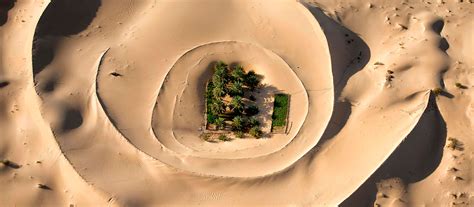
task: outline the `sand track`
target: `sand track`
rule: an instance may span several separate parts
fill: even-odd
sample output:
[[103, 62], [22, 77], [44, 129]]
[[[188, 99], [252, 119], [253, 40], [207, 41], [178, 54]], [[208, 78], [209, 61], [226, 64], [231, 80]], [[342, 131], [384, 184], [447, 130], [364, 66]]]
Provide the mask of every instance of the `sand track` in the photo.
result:
[[[405, 206], [446, 204], [467, 205], [473, 202], [472, 181], [472, 113], [472, 58], [467, 54], [472, 48], [472, 40], [453, 31], [471, 31], [462, 20], [474, 15], [470, 2], [434, 4], [376, 0], [372, 3], [353, 1], [324, 1], [299, 3], [291, 0], [271, 1], [212, 0], [194, 1], [177, 1], [87, 0], [79, 10], [75, 2], [18, 1], [0, 12], [0, 159], [7, 159], [14, 164], [0, 164], [0, 185], [7, 190], [0, 198], [5, 205], [81, 205], [154, 206], [158, 205], [253, 206], [362, 206], [370, 205]], [[246, 139], [217, 143], [208, 143], [199, 138], [203, 116], [203, 85], [210, 75], [209, 65], [218, 60], [239, 63], [262, 74], [272, 91], [282, 90], [292, 94], [289, 133], [262, 139]], [[462, 150], [451, 150], [447, 137], [454, 137], [462, 143]], [[429, 91], [437, 87], [446, 90], [437, 97]], [[452, 10], [459, 14], [459, 19], [453, 18]], [[453, 83], [463, 83], [464, 89]]]

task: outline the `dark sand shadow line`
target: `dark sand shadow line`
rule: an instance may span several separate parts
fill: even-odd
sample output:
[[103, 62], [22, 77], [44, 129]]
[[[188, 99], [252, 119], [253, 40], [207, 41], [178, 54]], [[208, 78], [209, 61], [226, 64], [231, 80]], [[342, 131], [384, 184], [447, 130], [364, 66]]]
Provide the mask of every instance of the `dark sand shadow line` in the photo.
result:
[[434, 172], [439, 165], [443, 154], [443, 150], [446, 140], [447, 132], [446, 125], [438, 109], [435, 96], [431, 94], [428, 106], [416, 126], [405, 139], [375, 173], [370, 176], [352, 195], [343, 202], [340, 206], [345, 207], [358, 207], [373, 206], [376, 199], [377, 190], [376, 183], [384, 179], [395, 178], [401, 178], [407, 184], [418, 182], [424, 179]]
[[[416, 126], [412, 131], [377, 171], [367, 180], [348, 198], [340, 205], [353, 207], [374, 205], [377, 191], [376, 183], [384, 179], [393, 178], [400, 178], [407, 184], [420, 181], [427, 177], [436, 170], [440, 163], [443, 155], [443, 147], [445, 146], [447, 133], [446, 124], [441, 115], [438, 108], [435, 95], [431, 92], [427, 109], [422, 116]], [[439, 48], [444, 54], [450, 46], [448, 42], [441, 34], [444, 27], [444, 21], [440, 19], [432, 23], [432, 30], [441, 36], [439, 44]], [[438, 95], [450, 98], [455, 98], [452, 94], [444, 90]], [[440, 76], [440, 84], [443, 89], [445, 87], [442, 73]], [[441, 72], [445, 73], [447, 68]]]
[[350, 103], [338, 100], [339, 97], [349, 78], [366, 66], [370, 59], [371, 55], [370, 47], [356, 34], [343, 26], [323, 13], [320, 8], [306, 4], [305, 5], [308, 9], [318, 21], [327, 39], [330, 53], [334, 87], [335, 103], [329, 124], [318, 144], [320, 146], [333, 137], [338, 134], [346, 123], [351, 113], [351, 105]]
[[36, 27], [32, 49], [33, 71], [34, 77], [53, 61], [54, 57], [54, 51], [60, 37], [68, 36], [77, 34], [86, 29], [91, 23], [96, 16], [97, 11], [101, 5], [101, 0], [83, 0], [79, 1], [65, 0], [52, 0], [43, 13]]
[[16, 2], [16, 0], [3, 0], [1, 1], [0, 2], [0, 26], [3, 26], [8, 20], [8, 13], [14, 6]]
[[[53, 0], [46, 8], [41, 17], [36, 28], [32, 48], [32, 55], [33, 77], [36, 87], [35, 88], [38, 94], [49, 93], [53, 92], [60, 80], [60, 77], [53, 75], [46, 78], [38, 79], [37, 75], [48, 65], [53, 61], [58, 42], [61, 37], [77, 34], [86, 29], [94, 19], [101, 4], [101, 0], [69, 1], [71, 0]], [[82, 126], [84, 120], [83, 119], [82, 111], [71, 106], [66, 106], [63, 110], [63, 118], [58, 129], [54, 129], [52, 133], [66, 133]]]

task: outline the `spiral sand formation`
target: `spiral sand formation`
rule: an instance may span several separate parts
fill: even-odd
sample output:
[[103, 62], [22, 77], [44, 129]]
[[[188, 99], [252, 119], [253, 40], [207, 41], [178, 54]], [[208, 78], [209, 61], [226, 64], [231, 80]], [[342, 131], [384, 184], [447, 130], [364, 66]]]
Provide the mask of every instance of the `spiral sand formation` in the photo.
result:
[[[371, 3], [344, 1], [327, 2], [263, 1], [135, 1], [87, 0], [80, 6], [59, 1], [19, 1], [8, 10], [6, 23], [0, 26], [0, 36], [4, 37], [0, 83], [1, 132], [0, 158], [9, 159], [1, 167], [0, 180], [7, 190], [0, 200], [8, 205], [31, 206], [38, 202], [47, 205], [81, 205], [152, 206], [156, 205], [253, 206], [361, 206], [371, 205], [398, 206], [435, 205], [441, 203], [472, 204], [472, 132], [472, 60], [460, 46], [473, 44], [456, 33], [446, 21], [456, 22], [459, 31], [473, 29], [462, 24], [462, 19], [472, 17], [473, 7], [470, 2], [450, 3], [438, 7], [415, 3], [378, 1]], [[288, 132], [261, 139], [237, 139], [230, 142], [209, 143], [201, 139], [204, 104], [203, 96], [205, 82], [211, 75], [210, 65], [219, 60], [241, 64], [264, 76], [263, 83], [273, 87], [270, 92], [283, 91], [291, 95]], [[433, 185], [437, 179], [447, 194], [433, 187], [431, 192], [420, 195], [421, 190]], [[440, 15], [444, 7], [458, 11], [459, 18]], [[457, 127], [449, 127], [455, 118], [465, 120]], [[450, 146], [454, 135], [463, 145]], [[456, 156], [457, 162], [448, 162], [447, 155]], [[442, 88], [444, 93], [435, 95], [434, 88]], [[453, 81], [462, 81], [466, 88], [455, 85]], [[29, 199], [18, 199], [18, 192]]]

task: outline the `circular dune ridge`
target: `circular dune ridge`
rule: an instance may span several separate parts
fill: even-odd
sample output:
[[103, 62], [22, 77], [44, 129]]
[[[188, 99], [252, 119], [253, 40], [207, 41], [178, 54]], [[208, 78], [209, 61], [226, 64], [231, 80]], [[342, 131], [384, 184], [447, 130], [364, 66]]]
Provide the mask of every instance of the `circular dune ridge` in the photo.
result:
[[[307, 94], [301, 82], [288, 65], [278, 56], [270, 51], [252, 44], [232, 41], [217, 42], [199, 46], [185, 53], [173, 66], [167, 76], [158, 96], [152, 124], [157, 139], [166, 147], [181, 154], [191, 154], [201, 157], [224, 158], [230, 159], [259, 156], [271, 153], [279, 150], [289, 143], [297, 133], [307, 114]], [[203, 133], [204, 117], [204, 92], [206, 81], [210, 79], [214, 65], [217, 60], [241, 65], [245, 68], [252, 69], [259, 74], [270, 74], [270, 77], [264, 79], [262, 84], [266, 85], [259, 97], [265, 104], [262, 113], [266, 113], [268, 118], [271, 114], [272, 103], [271, 94], [282, 92], [292, 95], [292, 101], [299, 104], [290, 109], [290, 121], [292, 127], [287, 134], [274, 134], [268, 139], [236, 139], [231, 142], [209, 143], [198, 137]], [[269, 120], [261, 120], [264, 128], [271, 128]]]
[[[164, 68], [155, 67], [135, 68], [136, 73], [154, 68], [162, 70], [161, 84], [155, 85], [133, 99], [142, 100], [139, 106], [119, 108], [121, 103], [127, 103], [128, 96], [114, 96], [113, 91], [120, 87], [135, 92], [144, 87], [142, 79], [137, 78], [128, 82], [115, 81], [109, 74], [114, 64], [109, 60], [127, 58], [113, 56], [114, 48], [110, 49], [104, 56], [99, 71], [97, 83], [97, 93], [106, 112], [117, 128], [135, 147], [154, 158], [177, 168], [194, 173], [213, 176], [248, 177], [269, 175], [283, 170], [289, 167], [315, 146], [322, 134], [331, 114], [332, 85], [327, 44], [324, 40], [324, 35], [319, 27], [311, 23], [314, 19], [308, 19], [308, 14], [301, 5], [295, 7], [294, 3], [284, 3], [292, 6], [283, 10], [290, 10], [297, 18], [301, 18], [301, 25], [294, 25], [290, 29], [283, 18], [271, 18], [273, 10], [267, 11], [262, 6], [255, 14], [264, 21], [268, 21], [268, 27], [260, 28], [243, 20], [232, 23], [242, 25], [238, 28], [224, 28], [220, 38], [213, 38], [208, 34], [201, 31], [215, 30], [215, 25], [227, 25], [226, 21], [235, 21], [235, 19], [209, 19], [200, 15], [196, 18], [191, 14], [180, 20], [186, 25], [195, 25], [204, 18], [207, 22], [205, 28], [188, 27], [190, 31], [167, 30], [171, 36], [177, 35], [180, 41], [188, 43], [184, 52], [177, 51], [173, 63]], [[274, 88], [289, 93], [291, 98], [289, 122], [291, 128], [288, 134], [275, 135], [267, 139], [245, 139], [222, 143], [207, 143], [199, 138], [203, 122], [204, 82], [212, 71], [209, 67], [211, 63], [219, 60], [241, 63], [258, 72], [264, 76], [263, 82]], [[166, 41], [149, 34], [150, 29], [143, 36], [152, 38], [145, 40], [150, 45], [161, 45]], [[272, 41], [263, 40], [253, 35], [266, 33], [270, 27], [274, 36]], [[140, 129], [128, 129], [138, 120], [143, 121]], [[236, 171], [235, 169], [250, 167], [259, 166], [249, 171]], [[135, 113], [133, 109], [142, 110], [135, 115], [137, 118], [130, 119], [130, 114]], [[287, 34], [288, 29], [298, 31], [296, 39], [294, 34]], [[228, 39], [234, 35], [236, 40], [215, 41], [215, 39]], [[150, 96], [156, 96], [156, 105], [151, 102]], [[160, 23], [154, 23], [150, 27], [160, 27]], [[211, 42], [202, 44], [202, 37]], [[251, 4], [241, 4], [243, 10]], [[127, 114], [113, 112], [128, 110]], [[159, 15], [168, 16], [163, 10]], [[318, 57], [309, 59], [308, 55]], [[153, 91], [157, 94], [145, 94]], [[287, 42], [283, 45], [278, 43]], [[255, 9], [260, 7], [249, 7]]]
[[[107, 203], [128, 206], [163, 205], [258, 205], [335, 206], [349, 196], [384, 162], [416, 125], [428, 104], [430, 87], [437, 86], [438, 76], [445, 63], [443, 53], [439, 51], [440, 33], [430, 30], [434, 17], [421, 15], [420, 19], [401, 29], [418, 38], [405, 38], [404, 33], [395, 33], [393, 42], [384, 40], [384, 48], [368, 47], [364, 41], [326, 16], [318, 9], [310, 11], [303, 5], [292, 0], [270, 1], [265, 0], [249, 1], [234, 0], [224, 1], [90, 1], [84, 9], [90, 24], [82, 23], [65, 31], [55, 31], [54, 22], [38, 22], [36, 49], [45, 49], [40, 62], [33, 60], [33, 75], [36, 88], [27, 87], [30, 93], [41, 96], [41, 104], [35, 107], [34, 120], [45, 120], [40, 134], [57, 141], [55, 150], [64, 155], [64, 162], [82, 178], [74, 181], [89, 184], [80, 190], [92, 189]], [[239, 64], [264, 76], [263, 82], [272, 87], [272, 92], [281, 91], [291, 94], [289, 132], [262, 139], [237, 139], [230, 142], [208, 143], [199, 138], [203, 123], [204, 84], [211, 74], [211, 64], [219, 60]], [[403, 54], [399, 53], [401, 40], [408, 41], [405, 47], [424, 45], [426, 50]], [[398, 61], [402, 63], [394, 67], [395, 81], [387, 83], [385, 67]], [[379, 34], [369, 33], [374, 36], [368, 44], [380, 43]], [[370, 24], [360, 26], [363, 30], [374, 31]], [[334, 103], [335, 95], [348, 104]], [[367, 12], [374, 6], [370, 4], [359, 11]], [[53, 9], [49, 6], [44, 15], [48, 16]], [[36, 103], [36, 96], [32, 95], [30, 104]], [[49, 47], [41, 48], [41, 43], [49, 43]], [[47, 4], [34, 3], [45, 9]], [[399, 83], [412, 83], [403, 87]], [[422, 78], [416, 71], [422, 71]]]

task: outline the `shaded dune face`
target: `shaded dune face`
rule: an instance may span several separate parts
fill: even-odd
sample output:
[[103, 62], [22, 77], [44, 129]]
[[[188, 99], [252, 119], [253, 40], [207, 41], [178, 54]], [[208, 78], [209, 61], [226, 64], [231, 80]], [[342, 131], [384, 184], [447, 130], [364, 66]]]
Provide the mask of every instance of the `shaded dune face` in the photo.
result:
[[[441, 36], [444, 24], [430, 15], [417, 14], [420, 21], [412, 22], [406, 33], [396, 33], [388, 39], [366, 32], [375, 30], [368, 25], [350, 28], [330, 17], [319, 8], [293, 1], [175, 1], [55, 0], [48, 5], [37, 26], [33, 46], [33, 77], [36, 92], [41, 99], [41, 111], [59, 147], [67, 160], [84, 182], [110, 204], [129, 206], [198, 204], [205, 205], [280, 205], [335, 206], [347, 199], [343, 205], [352, 205], [364, 199], [374, 202], [372, 182], [390, 177], [399, 177], [410, 183], [419, 181], [429, 176], [441, 162], [445, 133], [445, 125], [429, 92], [432, 87], [442, 87], [440, 76], [447, 65], [445, 55], [450, 46]], [[211, 74], [210, 65], [219, 60], [241, 64], [264, 76], [263, 82], [273, 87], [270, 92], [283, 91], [291, 95], [289, 132], [262, 139], [214, 143], [205, 142], [199, 136], [203, 120], [204, 86]], [[400, 52], [400, 41], [407, 47], [413, 45], [408, 53]], [[54, 191], [59, 187], [53, 182], [47, 187]], [[414, 146], [427, 146], [423, 150], [415, 151]], [[0, 89], [9, 88], [8, 81]], [[370, 12], [368, 6], [360, 12]], [[417, 77], [420, 70], [426, 76]], [[425, 131], [432, 131], [420, 138]], [[412, 159], [408, 163], [399, 160]], [[332, 182], [335, 177], [341, 182]], [[416, 49], [423, 44], [423, 50]]]
[[388, 180], [392, 178], [399, 178], [402, 182], [402, 189], [405, 190], [406, 186], [412, 183], [420, 182], [434, 172], [436, 168], [440, 165], [443, 154], [443, 149], [446, 143], [446, 124], [442, 118], [440, 113], [434, 96], [431, 95], [428, 107], [413, 130], [382, 165], [356, 191], [347, 199], [340, 206], [365, 206], [372, 205], [376, 202], [378, 189], [375, 184], [384, 180]]
[[33, 47], [33, 74], [35, 75], [42, 71], [53, 59], [55, 55], [54, 52], [57, 42], [62, 37], [64, 37], [77, 34], [86, 29], [91, 23], [95, 17], [98, 10], [101, 4], [101, 0], [87, 0], [83, 1], [65, 0], [52, 0], [43, 13], [36, 28]]
[[96, 16], [97, 11], [101, 5], [101, 0], [85, 0], [81, 1], [67, 0], [52, 0], [49, 4], [41, 17], [38, 25], [36, 29], [36, 35], [42, 37], [50, 35], [53, 36], [67, 36], [77, 34], [82, 31], [86, 29], [91, 23]]
[[[42, 15], [36, 27], [35, 32], [32, 49], [32, 55], [33, 74], [36, 87], [38, 94], [44, 98], [53, 92], [64, 79], [64, 74], [65, 70], [57, 69], [54, 71], [48, 71], [41, 73], [46, 67], [52, 63], [57, 55], [55, 51], [62, 39], [72, 35], [78, 34], [86, 29], [91, 23], [95, 17], [98, 10], [101, 4], [101, 0], [94, 0], [78, 1], [68, 0], [64, 1], [60, 0], [53, 0], [48, 5]], [[54, 106], [63, 110], [55, 114], [56, 120], [53, 121], [53, 128], [59, 133], [63, 133], [80, 127], [82, 123], [82, 112], [78, 107], [61, 101], [52, 101]]]
[[15, 1], [16, 0], [5, 0], [0, 2], [0, 27], [8, 21], [8, 11], [14, 7]]

